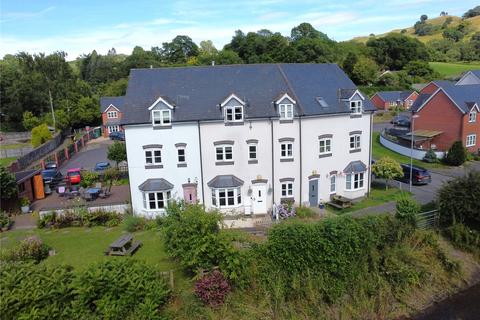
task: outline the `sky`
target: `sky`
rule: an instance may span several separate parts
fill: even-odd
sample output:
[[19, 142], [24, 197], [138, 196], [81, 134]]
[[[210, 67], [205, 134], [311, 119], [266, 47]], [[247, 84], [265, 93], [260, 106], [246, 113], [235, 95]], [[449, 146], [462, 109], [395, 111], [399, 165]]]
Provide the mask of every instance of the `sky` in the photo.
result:
[[145, 0], [126, 1], [122, 0], [64, 0], [60, 1], [46, 0], [0, 0], [0, 56], [25, 51], [32, 53], [60, 51], [68, 52], [67, 60], [73, 60], [79, 55], [88, 53], [95, 49], [104, 55], [113, 46], [118, 53], [130, 54], [133, 48], [138, 45], [148, 50], [153, 46], [161, 46], [163, 42], [171, 41], [176, 35], [189, 35], [197, 44], [203, 40], [211, 40], [219, 50], [230, 41], [236, 29], [245, 32], [266, 29], [288, 35], [293, 27], [303, 22], [307, 22], [337, 41], [348, 40], [354, 37], [382, 33], [390, 30], [412, 26], [422, 13], [432, 17], [437, 17], [442, 10], [452, 15], [461, 16], [464, 12], [478, 4], [478, 0], [382, 0], [283, 0], [209, 1], [205, 0], [185, 1]]

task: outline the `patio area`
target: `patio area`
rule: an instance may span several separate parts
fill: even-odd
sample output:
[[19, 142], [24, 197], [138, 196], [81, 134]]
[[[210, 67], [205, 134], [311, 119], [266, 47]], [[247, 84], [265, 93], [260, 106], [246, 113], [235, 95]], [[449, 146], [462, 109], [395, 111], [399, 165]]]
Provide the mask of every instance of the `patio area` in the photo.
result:
[[75, 206], [85, 206], [89, 207], [108, 206], [120, 204], [124, 204], [130, 201], [130, 194], [129, 185], [121, 185], [119, 186], [112, 186], [111, 191], [111, 195], [107, 198], [97, 198], [91, 201], [87, 201], [80, 196], [70, 199], [64, 196], [61, 196], [55, 192], [43, 199], [33, 202], [31, 206], [31, 210], [40, 212], [41, 211], [64, 209]]

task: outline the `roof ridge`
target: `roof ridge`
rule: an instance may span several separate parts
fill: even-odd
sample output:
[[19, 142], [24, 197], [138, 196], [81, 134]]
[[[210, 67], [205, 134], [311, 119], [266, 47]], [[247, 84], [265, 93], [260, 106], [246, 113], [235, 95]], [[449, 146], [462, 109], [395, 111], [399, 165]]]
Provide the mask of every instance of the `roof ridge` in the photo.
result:
[[288, 88], [291, 92], [294, 97], [295, 101], [297, 102], [298, 106], [302, 112], [302, 115], [305, 115], [304, 108], [297, 95], [290, 83], [287, 76], [282, 68], [281, 64], [276, 64], [276, 65], [278, 69]]

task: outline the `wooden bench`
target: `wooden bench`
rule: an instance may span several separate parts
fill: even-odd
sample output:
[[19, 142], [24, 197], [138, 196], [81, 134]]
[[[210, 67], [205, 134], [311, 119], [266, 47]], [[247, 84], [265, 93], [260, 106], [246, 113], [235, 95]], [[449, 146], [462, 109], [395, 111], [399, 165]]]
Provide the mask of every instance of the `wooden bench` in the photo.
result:
[[333, 195], [330, 202], [328, 202], [328, 205], [332, 206], [339, 209], [343, 209], [348, 208], [352, 206], [352, 202], [350, 199], [343, 197], [339, 195]]
[[142, 244], [140, 241], [134, 242], [133, 241], [133, 235], [129, 234], [128, 234], [121, 237], [114, 242], [109, 247], [105, 252], [106, 255], [118, 256], [122, 256], [133, 255], [135, 252]]

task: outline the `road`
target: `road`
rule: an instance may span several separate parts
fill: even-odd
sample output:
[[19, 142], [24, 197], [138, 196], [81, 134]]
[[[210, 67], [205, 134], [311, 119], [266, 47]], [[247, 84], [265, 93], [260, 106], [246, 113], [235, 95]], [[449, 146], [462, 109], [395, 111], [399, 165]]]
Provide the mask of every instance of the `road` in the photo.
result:
[[96, 163], [105, 161], [110, 162], [112, 166], [115, 164], [107, 159], [107, 151], [108, 147], [112, 144], [112, 141], [102, 138], [98, 138], [98, 139], [90, 141], [85, 148], [78, 153], [73, 155], [71, 159], [63, 164], [60, 168], [61, 173], [65, 175], [67, 170], [71, 168], [76, 168], [78, 167], [87, 170], [93, 170]]

